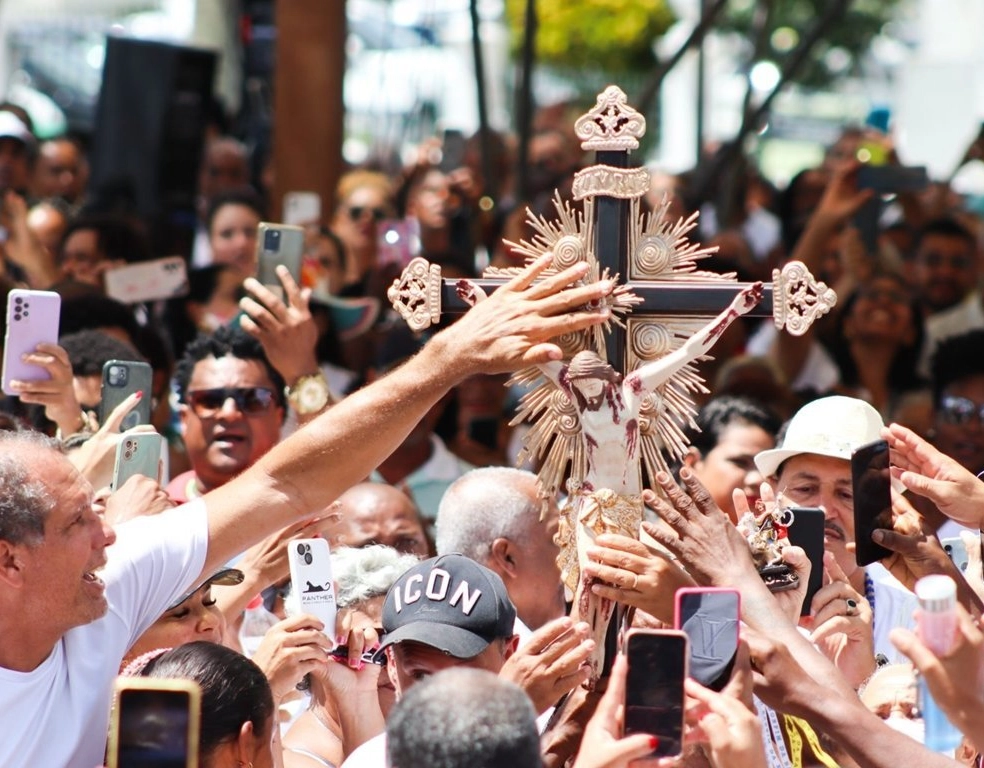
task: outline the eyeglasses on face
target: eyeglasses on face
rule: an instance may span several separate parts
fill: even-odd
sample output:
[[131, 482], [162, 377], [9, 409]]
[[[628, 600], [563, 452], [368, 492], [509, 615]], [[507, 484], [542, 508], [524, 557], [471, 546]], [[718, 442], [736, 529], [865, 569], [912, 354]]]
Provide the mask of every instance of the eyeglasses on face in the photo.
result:
[[941, 399], [938, 411], [941, 420], [948, 424], [962, 426], [969, 424], [975, 415], [980, 423], [984, 424], [984, 405], [964, 397], [954, 396], [945, 396]]
[[357, 221], [362, 219], [364, 214], [370, 213], [374, 221], [379, 222], [385, 219], [387, 215], [387, 211], [383, 208], [362, 206], [350, 206], [348, 209], [348, 215], [352, 221]]
[[229, 387], [189, 391], [186, 397], [193, 412], [200, 418], [212, 418], [221, 411], [229, 399], [234, 400], [237, 410], [246, 415], [253, 415], [268, 412], [276, 402], [275, 394], [270, 388], [258, 387], [233, 388]]

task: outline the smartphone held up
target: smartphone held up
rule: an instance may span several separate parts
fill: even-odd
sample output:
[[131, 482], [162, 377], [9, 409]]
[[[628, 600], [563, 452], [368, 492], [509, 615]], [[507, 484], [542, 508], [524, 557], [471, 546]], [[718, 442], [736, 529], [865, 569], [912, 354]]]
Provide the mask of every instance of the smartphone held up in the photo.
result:
[[625, 645], [628, 664], [624, 712], [624, 734], [645, 733], [655, 737], [657, 741], [651, 757], [671, 757], [681, 754], [683, 745], [684, 721], [684, 682], [688, 674], [689, 652], [688, 635], [681, 631], [632, 629], [626, 636]]

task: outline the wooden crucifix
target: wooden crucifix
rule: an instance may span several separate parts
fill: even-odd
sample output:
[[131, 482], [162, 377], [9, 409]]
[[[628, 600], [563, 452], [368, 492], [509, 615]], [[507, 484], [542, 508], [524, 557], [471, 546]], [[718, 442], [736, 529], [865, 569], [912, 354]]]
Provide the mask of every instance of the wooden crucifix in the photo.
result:
[[[597, 163], [576, 174], [573, 197], [583, 202], [583, 213], [555, 197], [556, 219], [528, 216], [534, 237], [510, 245], [530, 261], [550, 252], [555, 272], [585, 260], [591, 267], [585, 281], [608, 275], [621, 278], [609, 301], [613, 318], [605, 325], [558, 339], [565, 359], [519, 372], [511, 381], [527, 388], [514, 423], [531, 422], [519, 461], [530, 458], [539, 466], [538, 478], [544, 496], [553, 497], [566, 485], [567, 496], [558, 533], [562, 577], [574, 596], [573, 618], [591, 623], [597, 650], [591, 661], [593, 681], [603, 672], [607, 633], [617, 607], [595, 595], [581, 572], [586, 547], [602, 532], [615, 532], [638, 538], [643, 512], [643, 479], [667, 468], [666, 457], [681, 458], [687, 447], [683, 429], [694, 424], [696, 410], [690, 394], [705, 389], [693, 363], [704, 358], [726, 327], [740, 315], [773, 316], [777, 326], [799, 335], [834, 304], [837, 296], [797, 261], [774, 273], [772, 285], [738, 283], [735, 276], [699, 271], [696, 262], [714, 251], [687, 239], [696, 224], [696, 215], [673, 222], [666, 220], [668, 201], [647, 214], [640, 206], [651, 180], [646, 169], [630, 166], [630, 154], [645, 131], [645, 119], [627, 104], [624, 92], [611, 85], [599, 96], [595, 107], [576, 121], [575, 129], [584, 149], [595, 151]], [[443, 312], [461, 312], [519, 270], [490, 269], [477, 281], [443, 280], [438, 266], [415, 258], [387, 294], [396, 309], [416, 331], [435, 323]]]

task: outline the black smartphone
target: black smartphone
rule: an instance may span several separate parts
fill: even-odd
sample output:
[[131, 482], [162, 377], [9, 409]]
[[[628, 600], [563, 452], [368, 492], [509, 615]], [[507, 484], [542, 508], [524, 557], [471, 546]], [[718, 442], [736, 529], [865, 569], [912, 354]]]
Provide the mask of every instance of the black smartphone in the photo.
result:
[[859, 190], [870, 189], [879, 194], [895, 194], [907, 192], [915, 192], [923, 190], [929, 183], [926, 167], [908, 167], [892, 165], [863, 165], [858, 169], [857, 178], [857, 186]]
[[153, 678], [121, 678], [116, 681], [107, 754], [107, 768], [198, 768], [201, 696], [200, 686], [192, 680]]
[[806, 592], [801, 610], [801, 615], [808, 615], [813, 598], [822, 585], [823, 576], [824, 534], [824, 511], [817, 507], [793, 507], [789, 509], [794, 519], [788, 529], [788, 537], [790, 544], [803, 548], [811, 564], [811, 570]]
[[624, 734], [645, 733], [656, 737], [658, 741], [651, 757], [670, 757], [682, 754], [684, 715], [684, 682], [688, 673], [689, 642], [686, 634], [680, 631], [635, 629], [626, 635], [626, 651], [628, 663], [624, 713]]
[[99, 424], [104, 424], [114, 409], [128, 397], [137, 391], [141, 391], [144, 395], [124, 418], [120, 428], [121, 432], [142, 424], [150, 424], [152, 400], [152, 368], [148, 363], [122, 360], [111, 360], [104, 363], [99, 411]]
[[499, 420], [494, 417], [475, 418], [468, 422], [467, 430], [468, 438], [477, 443], [493, 450], [498, 447]]
[[880, 528], [892, 529], [891, 480], [888, 443], [883, 440], [878, 440], [856, 448], [851, 457], [856, 554], [856, 561], [859, 566], [865, 566], [892, 555], [891, 551], [875, 543], [871, 537], [873, 531]]
[[739, 643], [740, 609], [740, 595], [737, 590], [724, 588], [682, 588], [677, 590], [675, 597], [675, 628], [686, 633], [689, 640], [689, 675], [704, 686], [720, 692], [730, 679]]
[[464, 135], [460, 130], [450, 129], [444, 131], [443, 136], [441, 154], [441, 160], [439, 168], [443, 173], [449, 173], [463, 166], [466, 146], [466, 139]]

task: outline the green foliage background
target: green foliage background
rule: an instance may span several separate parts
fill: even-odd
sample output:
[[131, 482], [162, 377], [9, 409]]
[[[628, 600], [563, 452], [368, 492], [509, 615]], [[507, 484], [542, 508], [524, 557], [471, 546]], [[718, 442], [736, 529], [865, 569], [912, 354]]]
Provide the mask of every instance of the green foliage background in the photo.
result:
[[[664, 0], [537, 0], [538, 26], [536, 43], [537, 57], [540, 62], [563, 69], [576, 69], [584, 66], [613, 73], [646, 70], [655, 63], [652, 43], [666, 31], [676, 18]], [[521, 50], [527, 0], [507, 0], [506, 7], [514, 51]]]
[[[832, 26], [826, 36], [814, 49], [808, 61], [795, 79], [797, 83], [810, 87], [825, 87], [842, 75], [858, 74], [859, 57], [864, 54], [873, 39], [887, 22], [892, 20], [898, 12], [899, 0], [853, 0], [841, 20]], [[773, 0], [774, 6], [769, 32], [782, 27], [790, 27], [802, 35], [823, 11], [829, 0]], [[759, 0], [736, 0], [729, 3], [721, 27], [747, 35], [751, 33], [753, 15]], [[832, 73], [823, 62], [824, 55], [833, 48], [841, 48], [852, 56], [852, 65], [844, 72]], [[766, 56], [780, 62], [787, 53], [773, 50], [770, 46]]]
[[[574, 77], [591, 71], [608, 76], [640, 75], [654, 67], [653, 43], [676, 19], [666, 0], [536, 0], [539, 24], [536, 41], [538, 62]], [[852, 0], [845, 15], [815, 48], [808, 62], [794, 80], [808, 87], [827, 87], [841, 75], [858, 73], [858, 60], [884, 25], [895, 17], [901, 0]], [[822, 12], [829, 0], [770, 0], [774, 4], [768, 35], [779, 27], [790, 27], [802, 35]], [[718, 28], [751, 36], [755, 8], [766, 0], [731, 0], [718, 22]], [[527, 0], [506, 0], [506, 11], [514, 52], [521, 50]], [[841, 48], [852, 56], [852, 65], [845, 72], [830, 72], [822, 58], [832, 48]], [[766, 47], [766, 56], [780, 63], [789, 53]]]

